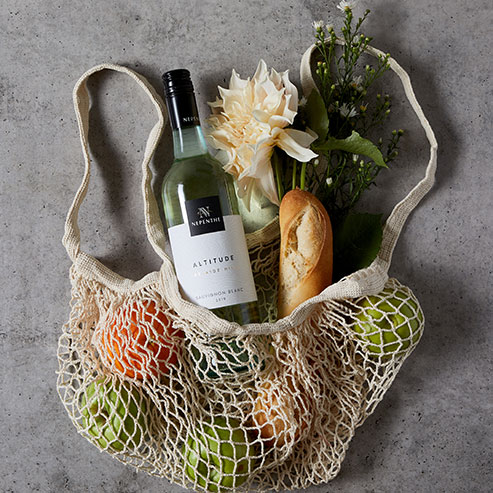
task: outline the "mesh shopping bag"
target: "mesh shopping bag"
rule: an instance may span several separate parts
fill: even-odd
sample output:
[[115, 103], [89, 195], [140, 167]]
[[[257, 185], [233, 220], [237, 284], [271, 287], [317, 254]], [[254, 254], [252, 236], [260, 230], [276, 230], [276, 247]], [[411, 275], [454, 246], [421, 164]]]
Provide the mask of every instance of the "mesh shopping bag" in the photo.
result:
[[[73, 263], [70, 271], [72, 290], [71, 310], [58, 344], [58, 392], [72, 422], [84, 437], [119, 461], [197, 491], [259, 491], [303, 488], [328, 481], [336, 477], [355, 431], [373, 411], [423, 334], [424, 318], [419, 303], [409, 288], [387, 277], [393, 250], [407, 216], [433, 184], [436, 162], [436, 140], [416, 100], [407, 73], [391, 58], [390, 67], [400, 77], [406, 94], [425, 131], [432, 150], [425, 177], [395, 208], [386, 222], [380, 254], [369, 267], [353, 273], [297, 307], [289, 316], [276, 321], [276, 301], [280, 229], [276, 220], [247, 238], [263, 322], [242, 326], [219, 318], [208, 309], [192, 304], [181, 296], [173, 264], [164, 251], [166, 238], [152, 191], [149, 164], [165, 124], [165, 109], [160, 98], [144, 78], [127, 68], [106, 64], [95, 67], [83, 75], [74, 88], [74, 100], [85, 163], [85, 175], [67, 217], [64, 244]], [[162, 261], [161, 269], [135, 281], [123, 278], [80, 249], [80, 233], [77, 223], [78, 211], [88, 189], [91, 165], [88, 143], [89, 97], [86, 82], [93, 73], [107, 69], [125, 73], [145, 91], [156, 108], [158, 119], [148, 139], [142, 166], [146, 233], [151, 244]], [[300, 77], [306, 95], [314, 88], [309, 62], [314, 45], [304, 54]], [[378, 57], [379, 51], [369, 47], [369, 53]]]

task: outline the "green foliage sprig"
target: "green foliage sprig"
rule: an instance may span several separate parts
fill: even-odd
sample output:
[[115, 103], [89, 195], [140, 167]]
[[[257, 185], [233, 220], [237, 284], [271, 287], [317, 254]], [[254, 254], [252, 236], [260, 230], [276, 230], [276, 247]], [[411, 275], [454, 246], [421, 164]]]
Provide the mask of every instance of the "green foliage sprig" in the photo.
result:
[[[362, 74], [356, 75], [361, 57], [365, 52], [372, 38], [361, 33], [361, 26], [369, 14], [369, 9], [353, 24], [354, 18], [352, 8], [346, 8], [344, 22], [341, 32], [342, 36], [339, 39], [331, 25], [325, 29], [318, 23], [315, 28], [315, 35], [319, 58], [315, 72], [319, 83], [320, 92], [314, 91], [310, 96], [303, 115], [308, 126], [318, 120], [322, 132], [313, 146], [313, 150], [325, 158], [326, 166], [324, 172], [313, 173], [310, 178], [313, 186], [312, 192], [318, 196], [335, 219], [343, 218], [353, 209], [364, 191], [372, 185], [380, 171], [384, 168], [397, 156], [399, 139], [403, 134], [403, 130], [393, 130], [385, 148], [382, 137], [374, 144], [366, 138], [370, 130], [383, 124], [390, 114], [391, 108], [391, 99], [389, 94], [377, 94], [373, 105], [366, 100], [370, 86], [389, 69], [389, 54], [377, 58], [376, 66], [366, 65]], [[326, 111], [328, 118], [315, 112], [315, 108]], [[327, 121], [326, 133], [324, 126]]]
[[361, 27], [369, 14], [369, 9], [356, 21], [352, 9], [348, 7], [344, 9], [344, 21], [339, 38], [331, 26], [323, 27], [321, 22], [315, 24], [315, 34], [318, 57], [315, 73], [320, 91], [313, 91], [304, 105], [300, 106], [295, 126], [301, 129], [308, 127], [318, 134], [318, 139], [310, 146], [321, 158], [310, 163], [300, 163], [288, 158], [280, 152], [273, 158], [279, 198], [290, 189], [297, 187], [311, 191], [323, 202], [329, 213], [335, 220], [344, 218], [354, 207], [365, 190], [374, 184], [377, 176], [398, 154], [398, 144], [404, 130], [394, 130], [386, 141], [380, 137], [375, 144], [367, 138], [368, 132], [377, 127], [381, 127], [390, 114], [392, 104], [389, 94], [377, 94], [373, 101], [367, 101], [369, 88], [389, 69], [389, 54], [378, 57], [376, 67], [366, 63], [362, 73], [358, 75], [360, 60], [372, 39], [361, 32]]
[[[294, 127], [304, 130], [309, 127], [319, 136], [310, 147], [320, 157], [309, 163], [299, 163], [276, 149], [272, 161], [278, 189], [279, 199], [288, 191], [297, 187], [310, 191], [320, 199], [329, 213], [334, 229], [334, 257], [340, 256], [339, 271], [335, 277], [339, 278], [348, 273], [356, 266], [360, 268], [369, 264], [378, 253], [382, 236], [381, 215], [357, 214], [352, 212], [364, 191], [372, 186], [381, 170], [389, 167], [389, 163], [397, 157], [399, 142], [404, 130], [393, 130], [387, 138], [380, 137], [374, 144], [368, 137], [370, 132], [382, 127], [390, 114], [392, 105], [390, 94], [378, 93], [370, 98], [369, 88], [390, 69], [389, 54], [379, 56], [374, 66], [367, 64], [363, 67], [361, 61], [372, 39], [361, 32], [362, 25], [369, 15], [369, 9], [356, 21], [351, 6], [341, 7], [345, 15], [340, 37], [331, 26], [323, 26], [322, 22], [314, 23], [317, 52], [315, 79], [319, 90], [314, 90], [300, 107]], [[343, 258], [351, 250], [351, 261]]]

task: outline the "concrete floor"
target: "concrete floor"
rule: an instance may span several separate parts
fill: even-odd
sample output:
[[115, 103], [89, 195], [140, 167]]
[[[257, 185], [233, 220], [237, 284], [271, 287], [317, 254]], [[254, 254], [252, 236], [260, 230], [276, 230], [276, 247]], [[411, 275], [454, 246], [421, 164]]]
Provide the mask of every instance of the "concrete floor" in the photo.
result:
[[[69, 312], [69, 260], [61, 244], [65, 215], [82, 176], [82, 161], [71, 97], [72, 86], [85, 69], [104, 61], [124, 64], [145, 74], [160, 91], [160, 73], [184, 65], [192, 71], [203, 117], [208, 112], [204, 102], [216, 98], [216, 85], [225, 83], [234, 67], [244, 77], [252, 75], [260, 57], [280, 71], [289, 68], [296, 83], [301, 55], [312, 41], [311, 22], [319, 18], [340, 23], [335, 1], [205, 0], [71, 2], [2, 0], [0, 11], [0, 129], [2, 154], [0, 204], [2, 232], [0, 361], [2, 366], [0, 413], [0, 492], [172, 492], [185, 491], [165, 480], [138, 473], [101, 453], [75, 431], [56, 393], [57, 339]], [[312, 492], [488, 492], [493, 485], [492, 330], [492, 213], [493, 205], [492, 98], [493, 6], [490, 0], [407, 1], [375, 0], [361, 5], [373, 9], [364, 31], [374, 37], [373, 45], [389, 52], [410, 72], [417, 96], [440, 142], [436, 186], [409, 219], [395, 252], [391, 274], [415, 290], [428, 320], [422, 341], [375, 412], [356, 433], [339, 476], [329, 484], [308, 489]], [[152, 107], [125, 77], [101, 74], [90, 82], [93, 104], [91, 141], [96, 168], [81, 218], [83, 248], [123, 275], [136, 278], [159, 267], [159, 261], [144, 239], [138, 165], [153, 118]], [[426, 141], [390, 75], [387, 83], [396, 90], [396, 125], [408, 129], [399, 159], [362, 204], [386, 212], [421, 178], [427, 159]], [[166, 131], [154, 164], [158, 184], [171, 158], [170, 130]]]

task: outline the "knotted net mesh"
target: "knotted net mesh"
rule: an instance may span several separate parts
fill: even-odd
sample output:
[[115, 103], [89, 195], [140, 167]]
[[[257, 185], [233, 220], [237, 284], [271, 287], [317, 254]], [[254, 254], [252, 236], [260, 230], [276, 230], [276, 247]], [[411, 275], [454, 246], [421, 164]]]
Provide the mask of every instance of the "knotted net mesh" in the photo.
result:
[[[286, 331], [271, 334], [228, 337], [209, 335], [171, 309], [163, 298], [160, 281], [155, 281], [134, 292], [117, 292], [81, 273], [74, 265], [71, 270], [72, 298], [70, 317], [59, 340], [59, 366], [58, 391], [72, 421], [82, 435], [118, 460], [196, 491], [259, 491], [303, 488], [331, 480], [337, 475], [355, 430], [373, 411], [391, 384], [404, 360], [418, 343], [425, 322], [419, 304], [410, 290], [393, 278], [388, 281], [383, 291], [373, 296], [321, 302], [301, 324]], [[250, 250], [262, 315], [265, 321], [275, 321], [276, 307], [278, 241], [255, 244]]]

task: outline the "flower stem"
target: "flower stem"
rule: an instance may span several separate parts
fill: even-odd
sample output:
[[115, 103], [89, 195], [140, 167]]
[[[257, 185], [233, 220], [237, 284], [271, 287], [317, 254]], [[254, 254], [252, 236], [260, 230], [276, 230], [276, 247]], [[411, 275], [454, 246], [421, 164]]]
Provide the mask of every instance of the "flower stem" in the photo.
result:
[[305, 190], [305, 180], [307, 164], [308, 163], [304, 162], [302, 164], [300, 178], [300, 186], [301, 190]]
[[277, 189], [279, 201], [281, 201], [284, 192], [282, 183], [281, 172], [281, 165], [278, 158], [276, 153], [274, 152], [272, 156], [272, 160], [274, 165], [274, 169], [276, 180], [277, 185]]

